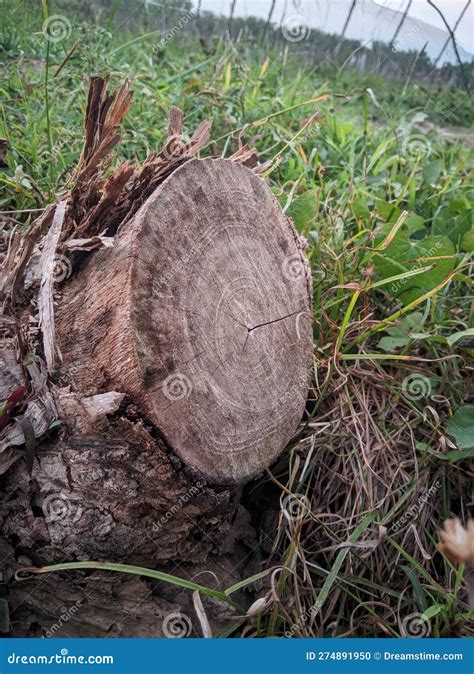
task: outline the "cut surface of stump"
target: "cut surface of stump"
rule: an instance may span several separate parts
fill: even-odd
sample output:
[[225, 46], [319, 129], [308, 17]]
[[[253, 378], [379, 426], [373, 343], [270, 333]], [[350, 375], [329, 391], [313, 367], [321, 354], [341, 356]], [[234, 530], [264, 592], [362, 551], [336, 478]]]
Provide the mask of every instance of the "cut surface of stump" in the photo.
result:
[[304, 411], [312, 363], [312, 329], [309, 273], [297, 234], [263, 180], [247, 168], [225, 159], [192, 159], [179, 168], [157, 188], [133, 219], [117, 234], [114, 247], [94, 252], [76, 277], [67, 282], [56, 314], [64, 372], [69, 374], [79, 393], [90, 395], [115, 390], [128, 394], [142, 414], [157, 427], [170, 448], [184, 463], [216, 484], [241, 483], [263, 470], [280, 454], [297, 428]]

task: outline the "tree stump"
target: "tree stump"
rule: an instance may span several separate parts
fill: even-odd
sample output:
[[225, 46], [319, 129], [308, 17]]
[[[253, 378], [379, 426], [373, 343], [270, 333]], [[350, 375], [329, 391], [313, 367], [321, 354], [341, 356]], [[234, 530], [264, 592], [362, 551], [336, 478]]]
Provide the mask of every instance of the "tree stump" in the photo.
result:
[[142, 413], [160, 432], [168, 448], [189, 468], [212, 484], [241, 484], [263, 470], [283, 451], [302, 417], [308, 390], [312, 355], [311, 305], [309, 279], [296, 232], [263, 181], [247, 168], [225, 159], [193, 159], [182, 166], [160, 185], [123, 232], [118, 233], [114, 247], [96, 252], [79, 275], [67, 285], [57, 312], [57, 326], [64, 372], [71, 373], [75, 389], [86, 396], [115, 390], [126, 393]]
[[[14, 234], [1, 251], [0, 296], [4, 310], [0, 318], [0, 478], [1, 482], [0, 595], [5, 593], [11, 609], [12, 636], [167, 636], [155, 619], [187, 605], [175, 587], [124, 577], [104, 580], [100, 572], [16, 583], [12, 581], [16, 567], [84, 560], [119, 562], [156, 568], [190, 578], [206, 573], [220, 590], [257, 570], [259, 549], [248, 513], [240, 503], [240, 486], [264, 470], [285, 448], [303, 415], [312, 362], [311, 285], [302, 242], [255, 168], [257, 153], [244, 145], [229, 159], [192, 159], [209, 140], [210, 122], [204, 120], [187, 142], [183, 142], [183, 113], [175, 107], [170, 110], [167, 141], [161, 151], [150, 153], [141, 165], [124, 162], [109, 172], [110, 153], [120, 139], [119, 128], [133, 98], [127, 80], [117, 92], [109, 93], [106, 78], [93, 77], [85, 115], [83, 152], [60, 203], [50, 204], [24, 234]], [[229, 620], [228, 607], [210, 603], [208, 617], [221, 623]], [[59, 252], [59, 274], [53, 273]], [[46, 600], [57, 591], [57, 602]]]
[[[56, 300], [56, 329], [62, 360], [51, 392], [64, 426], [46, 438], [36, 450], [31, 476], [23, 459], [16, 461], [5, 476], [1, 507], [3, 535], [16, 550], [10, 554], [36, 565], [86, 559], [131, 563], [152, 567], [188, 562], [206, 564], [212, 556], [232, 555], [237, 541], [232, 525], [239, 507], [240, 486], [263, 471], [281, 454], [302, 420], [310, 379], [312, 359], [311, 286], [303, 245], [264, 181], [249, 169], [233, 161], [221, 159], [190, 159], [174, 170], [115, 235], [114, 245], [84, 256], [77, 272], [64, 283]], [[28, 609], [29, 594], [12, 584], [9, 593], [13, 625], [18, 607], [17, 635], [50, 631], [51, 617], [37, 600]], [[110, 612], [101, 616], [97, 598], [83, 598], [88, 636], [106, 636], [110, 631]], [[136, 615], [146, 615], [142, 634], [150, 634], [157, 599], [147, 595]], [[77, 601], [78, 584], [63, 582], [61, 604]], [[5, 360], [3, 371], [9, 371], [8, 389], [21, 384]], [[117, 629], [120, 636], [140, 635], [139, 623], [131, 630]], [[127, 597], [134, 592], [132, 581], [122, 589]]]

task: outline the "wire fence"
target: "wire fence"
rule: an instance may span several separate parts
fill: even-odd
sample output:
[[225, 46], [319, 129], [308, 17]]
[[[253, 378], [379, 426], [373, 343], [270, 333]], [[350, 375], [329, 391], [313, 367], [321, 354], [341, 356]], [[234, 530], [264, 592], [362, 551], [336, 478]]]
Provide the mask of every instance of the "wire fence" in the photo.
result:
[[[100, 22], [100, 17], [113, 15], [114, 23], [122, 26], [135, 33], [162, 33], [165, 39], [157, 39], [158, 45], [164, 45], [182, 32], [199, 40], [204, 50], [212, 51], [226, 39], [244, 50], [261, 50], [263, 54], [274, 53], [284, 61], [291, 55], [296, 55], [302, 64], [330, 70], [354, 69], [387, 77], [462, 88], [470, 94], [474, 69], [472, 60], [463, 59], [456, 35], [461, 23], [467, 20], [472, 9], [472, 0], [467, 0], [455, 21], [450, 25], [439, 5], [433, 0], [425, 0], [427, 8], [434, 12], [443, 26], [446, 37], [436, 54], [427, 31], [427, 24], [409, 15], [414, 0], [404, 0], [403, 11], [389, 11], [390, 23], [385, 28], [383, 41], [368, 23], [363, 40], [350, 37], [352, 28], [364, 15], [367, 6], [378, 7], [380, 16], [390, 7], [385, 0], [349, 0], [314, 0], [314, 6], [322, 7], [326, 14], [336, 12], [340, 27], [335, 33], [326, 32], [314, 26], [307, 13], [308, 0], [304, 6], [302, 0], [267, 0], [259, 6], [254, 1], [247, 4], [247, 16], [238, 15], [237, 0], [216, 1], [214, 5], [220, 13], [212, 12], [206, 9], [202, 0], [98, 0], [87, 3], [77, 0], [56, 0], [57, 11], [74, 12], [85, 19]], [[258, 10], [261, 16], [251, 16]]]
[[[194, 12], [192, 26], [186, 28], [208, 44], [218, 39], [225, 38], [252, 48], [259, 48], [267, 52], [277, 50], [283, 58], [294, 52], [304, 62], [311, 65], [337, 69], [349, 67], [400, 79], [407, 78], [458, 87], [470, 91], [473, 72], [473, 62], [463, 62], [456, 35], [459, 26], [468, 16], [473, 0], [467, 0], [455, 22], [451, 26], [439, 6], [431, 0], [426, 0], [427, 8], [431, 7], [441, 19], [447, 38], [436, 56], [428, 56], [429, 35], [425, 35], [426, 23], [409, 16], [413, 0], [407, 0], [402, 12], [392, 12], [394, 24], [391, 39], [382, 41], [366, 35], [364, 41], [348, 38], [359, 6], [365, 11], [364, 0], [343, 0], [339, 2], [339, 16], [344, 17], [341, 8], [347, 7], [347, 13], [343, 19], [339, 34], [329, 34], [315, 28], [305, 14], [301, 0], [286, 0], [279, 17], [277, 11], [283, 5], [275, 0], [266, 3], [268, 10], [266, 17], [236, 16], [236, 0], [229, 0], [221, 5], [221, 9], [226, 7], [228, 13], [219, 15], [203, 10], [201, 0], [193, 3], [179, 0], [147, 0], [148, 13], [154, 15], [163, 31], [168, 30], [179, 21], [177, 13]], [[335, 1], [323, 3], [328, 12], [334, 11]], [[424, 44], [416, 50], [409, 46], [415, 42]], [[249, 15], [256, 6], [249, 3]], [[380, 9], [384, 10], [384, 3], [379, 0]]]

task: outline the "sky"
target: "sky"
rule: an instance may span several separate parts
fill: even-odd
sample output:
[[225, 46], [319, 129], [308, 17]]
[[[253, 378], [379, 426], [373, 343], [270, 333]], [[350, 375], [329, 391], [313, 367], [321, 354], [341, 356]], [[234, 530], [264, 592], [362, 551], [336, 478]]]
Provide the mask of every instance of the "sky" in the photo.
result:
[[[473, 54], [474, 51], [474, 9], [472, 3], [455, 33], [461, 45]], [[417, 18], [421, 19], [437, 27], [444, 28], [443, 23], [437, 12], [424, 0], [413, 0], [410, 10], [408, 15]], [[452, 27], [461, 13], [464, 7], [467, 3], [467, 0], [436, 0], [436, 4], [440, 8], [448, 22]], [[408, 0], [375, 0], [375, 3], [403, 12], [408, 3]]]
[[[277, 0], [272, 21], [278, 23], [282, 15], [302, 14], [310, 19], [312, 27], [321, 26], [323, 31], [328, 32], [339, 33], [343, 25], [352, 0]], [[353, 15], [348, 36], [364, 41], [374, 35], [374, 27], [378, 33], [376, 37], [388, 42], [393, 34], [394, 17], [378, 24], [378, 18], [374, 18], [374, 11], [370, 12], [372, 17], [370, 21], [366, 20], [367, 14], [363, 8], [371, 5], [403, 12], [410, 0], [358, 0], [357, 11]], [[411, 31], [416, 30], [414, 21], [421, 20], [437, 29], [445, 30], [441, 17], [425, 0], [413, 0], [408, 15], [412, 19]], [[474, 53], [474, 1], [465, 15], [456, 32], [456, 36], [460, 45], [469, 52]], [[252, 15], [266, 19], [272, 0], [236, 0], [235, 15]], [[467, 1], [468, 0], [435, 0], [451, 26], [455, 23]], [[228, 16], [231, 0], [202, 0], [202, 8]], [[433, 54], [437, 53], [447, 36], [435, 31], [429, 37]], [[404, 30], [409, 34], [410, 26], [406, 23]], [[410, 44], [409, 47], [418, 48], [419, 44]], [[419, 42], [425, 34], [421, 31]], [[193, 0], [194, 5], [198, 0]]]

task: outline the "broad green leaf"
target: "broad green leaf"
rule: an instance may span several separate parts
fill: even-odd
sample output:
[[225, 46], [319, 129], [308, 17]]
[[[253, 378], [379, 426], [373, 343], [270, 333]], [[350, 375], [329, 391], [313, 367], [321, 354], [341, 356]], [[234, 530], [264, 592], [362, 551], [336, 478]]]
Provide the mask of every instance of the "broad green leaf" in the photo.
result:
[[420, 312], [413, 312], [408, 314], [400, 319], [394, 324], [387, 327], [385, 331], [392, 337], [406, 337], [416, 331], [420, 331], [422, 329], [424, 322], [424, 315]]
[[433, 451], [428, 444], [420, 442], [415, 444], [419, 451], [427, 453], [434, 459], [442, 461], [447, 461], [453, 463], [474, 458], [474, 448], [467, 449], [453, 450], [444, 453]]
[[462, 251], [470, 253], [474, 252], [474, 226], [469, 231], [465, 232], [461, 240], [460, 247]]
[[398, 348], [402, 348], [408, 345], [410, 341], [410, 337], [397, 337], [383, 336], [378, 343], [378, 347], [386, 353], [390, 353]]
[[433, 161], [426, 165], [423, 170], [423, 178], [426, 183], [436, 183], [436, 182], [440, 175], [443, 167], [443, 161], [439, 159], [434, 161]]
[[459, 449], [470, 449], [474, 448], [474, 405], [466, 405], [458, 409], [448, 422], [446, 429], [447, 433], [453, 437]]
[[446, 459], [452, 463], [465, 460], [474, 459], [474, 446], [473, 448], [460, 450], [454, 450], [450, 451], [443, 455]]
[[[392, 204], [381, 200], [376, 200], [376, 211], [381, 220], [385, 223], [381, 228], [381, 231], [386, 235], [390, 230], [392, 225], [398, 220], [402, 213], [402, 209], [396, 207]], [[410, 213], [403, 226], [401, 231], [405, 231], [411, 234], [413, 234], [424, 229], [424, 219], [416, 213]]]
[[[466, 199], [452, 199], [449, 203], [441, 207], [433, 221], [432, 234], [447, 235], [458, 248], [465, 236], [473, 227], [474, 210]], [[466, 242], [469, 243], [469, 236]], [[471, 252], [467, 249], [466, 252]]]
[[361, 198], [359, 199], [355, 199], [353, 203], [352, 202], [352, 207], [354, 214], [356, 218], [361, 220], [365, 223], [368, 223], [370, 219], [370, 212], [369, 208], [365, 199]]
[[451, 273], [455, 265], [455, 250], [451, 241], [445, 237], [437, 236], [429, 236], [420, 241], [411, 240], [407, 233], [400, 231], [386, 249], [374, 254], [374, 266], [379, 277], [387, 278], [430, 264], [434, 267], [424, 273], [401, 280], [385, 286], [386, 290], [399, 299], [406, 305], [437, 286]]
[[317, 214], [317, 195], [315, 190], [308, 190], [294, 198], [287, 211], [287, 215], [292, 219], [297, 230], [301, 232], [305, 226], [313, 222], [314, 219]]
[[385, 331], [389, 336], [382, 337], [378, 345], [384, 352], [390, 352], [394, 350], [408, 345], [412, 341], [426, 340], [433, 341], [438, 339], [438, 337], [427, 332], [421, 332], [424, 325], [425, 319], [421, 312], [413, 312], [400, 319], [394, 324], [387, 327]]

